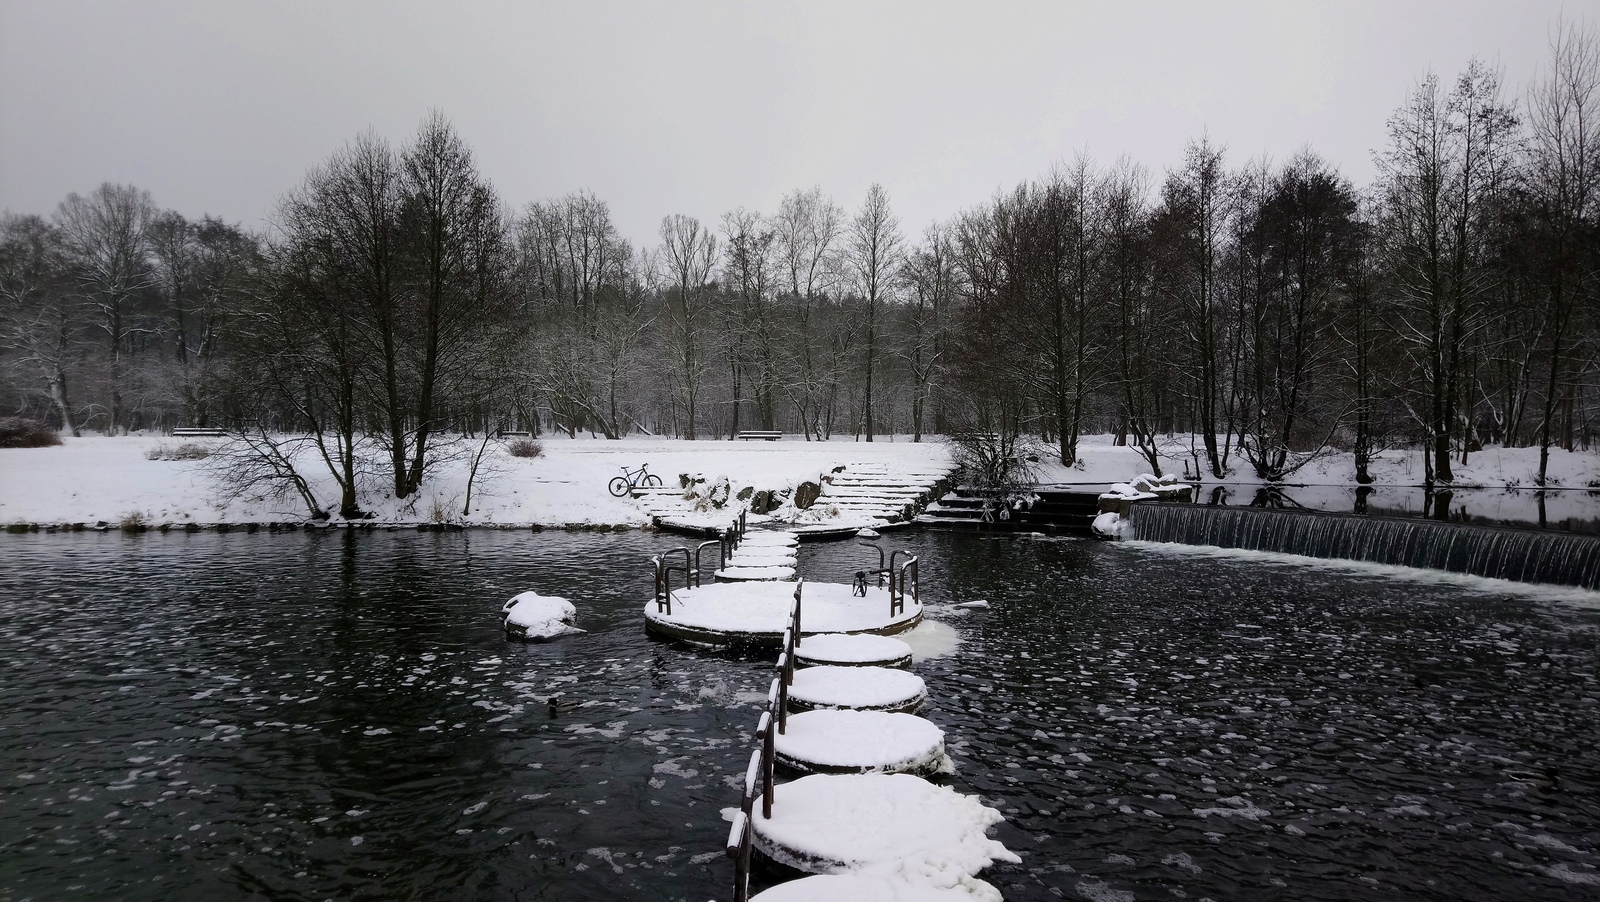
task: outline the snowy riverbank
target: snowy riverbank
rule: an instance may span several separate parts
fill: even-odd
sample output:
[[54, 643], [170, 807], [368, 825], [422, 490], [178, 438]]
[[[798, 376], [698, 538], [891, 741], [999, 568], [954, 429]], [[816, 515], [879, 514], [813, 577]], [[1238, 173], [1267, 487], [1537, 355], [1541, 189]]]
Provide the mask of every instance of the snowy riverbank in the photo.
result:
[[[452, 460], [440, 463], [418, 495], [398, 501], [384, 491], [382, 479], [373, 479], [362, 495], [362, 507], [380, 523], [429, 523], [500, 527], [643, 527], [650, 521], [638, 500], [610, 496], [605, 484], [625, 466], [634, 470], [644, 463], [669, 486], [678, 486], [680, 473], [703, 476], [711, 483], [726, 475], [735, 494], [742, 488], [788, 489], [840, 466], [878, 465], [916, 469], [948, 465], [947, 447], [937, 441], [811, 442], [789, 438], [774, 442], [694, 441], [634, 437], [618, 441], [546, 437], [540, 458], [512, 458], [500, 443], [492, 443], [473, 485], [471, 509], [463, 515], [470, 461]], [[120, 524], [133, 518], [149, 527], [305, 521], [307, 510], [295, 497], [277, 501], [262, 496], [223, 499], [205, 461], [148, 460], [150, 449], [186, 443], [215, 444], [223, 440], [139, 436], [65, 438], [63, 446], [35, 449], [0, 449], [0, 524]], [[332, 480], [308, 466], [305, 471], [320, 502], [336, 507], [337, 490]]]
[[[950, 450], [940, 441], [808, 442], [789, 437], [777, 442], [686, 441], [652, 438], [613, 440], [544, 438], [544, 455], [533, 459], [514, 458], [492, 443], [474, 487], [471, 510], [463, 515], [468, 469], [465, 459], [440, 464], [421, 493], [401, 502], [386, 495], [380, 478], [370, 482], [361, 501], [378, 523], [425, 523], [509, 527], [641, 527], [650, 523], [639, 501], [609, 496], [605, 483], [625, 466], [645, 464], [669, 486], [677, 486], [680, 473], [729, 479], [731, 488], [788, 489], [840, 466], [878, 466], [911, 470], [948, 466]], [[223, 500], [205, 461], [148, 460], [150, 449], [182, 443], [168, 436], [66, 438], [63, 446], [38, 449], [0, 449], [0, 524], [119, 524], [132, 517], [149, 527], [304, 521], [307, 512], [297, 499], [278, 501], [257, 497]], [[1083, 438], [1080, 465], [1069, 468], [1050, 461], [1045, 448], [1037, 476], [1044, 483], [1099, 485], [1127, 480], [1150, 467], [1134, 449], [1113, 445], [1109, 435]], [[1530, 488], [1538, 468], [1538, 449], [1489, 449], [1475, 453], [1457, 471], [1456, 488]], [[1354, 485], [1353, 461], [1347, 453], [1319, 458], [1288, 482], [1349, 493]], [[1418, 451], [1396, 450], [1382, 453], [1372, 468], [1379, 486], [1416, 486], [1422, 482], [1423, 465]], [[1550, 472], [1558, 485], [1577, 489], [1600, 477], [1600, 455], [1554, 450]], [[1581, 515], [1593, 505], [1578, 491], [1555, 502], [1577, 506], [1552, 517]], [[331, 478], [312, 479], [320, 501], [331, 506], [337, 496]], [[1182, 474], [1186, 448], [1174, 446], [1162, 469]], [[1235, 486], [1260, 484], [1242, 467], [1226, 483]]]

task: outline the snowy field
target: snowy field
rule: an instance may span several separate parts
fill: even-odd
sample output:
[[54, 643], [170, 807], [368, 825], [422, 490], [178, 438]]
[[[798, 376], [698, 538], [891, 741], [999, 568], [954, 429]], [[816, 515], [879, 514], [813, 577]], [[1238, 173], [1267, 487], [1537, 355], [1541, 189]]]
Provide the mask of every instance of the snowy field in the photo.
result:
[[[678, 486], [680, 473], [706, 477], [709, 483], [727, 475], [734, 493], [748, 485], [760, 490], [790, 488], [840, 466], [875, 464], [913, 469], [948, 465], [947, 447], [937, 441], [914, 443], [905, 438], [873, 442], [784, 440], [772, 442], [705, 441], [635, 438], [614, 441], [549, 437], [542, 440], [544, 455], [534, 459], [515, 458], [493, 442], [473, 486], [471, 511], [463, 515], [469, 460], [440, 463], [418, 495], [398, 501], [386, 493], [381, 476], [368, 481], [361, 504], [381, 522], [434, 522], [500, 526], [645, 526], [650, 520], [637, 500], [610, 496], [605, 485], [625, 467], [636, 469], [643, 463], [668, 486]], [[185, 443], [165, 436], [137, 436], [64, 438], [64, 446], [38, 449], [0, 449], [0, 523], [119, 523], [134, 513], [147, 525], [242, 524], [306, 519], [306, 508], [295, 498], [251, 497], [223, 500], [205, 461], [147, 460], [151, 448]], [[312, 479], [318, 500], [334, 509], [339, 495], [332, 478]], [[199, 444], [220, 443], [221, 439], [198, 439]], [[304, 475], [318, 475], [309, 464]]]
[[[1080, 438], [1080, 465], [1068, 468], [1048, 459], [1038, 466], [1039, 481], [1060, 484], [1123, 482], [1150, 468], [1135, 448], [1114, 446], [1112, 435], [1097, 435]], [[1539, 448], [1490, 448], [1470, 454], [1464, 466], [1457, 455], [1453, 460], [1454, 487], [1527, 488], [1535, 486], [1539, 462]], [[1552, 448], [1549, 469], [1552, 485], [1565, 488], [1600, 487], [1600, 454], [1586, 451], [1570, 452]], [[1370, 468], [1377, 486], [1422, 486], [1426, 467], [1420, 449], [1397, 449], [1379, 453]], [[1311, 462], [1284, 480], [1288, 485], [1355, 486], [1354, 456], [1349, 453], [1330, 453]], [[1163, 440], [1160, 445], [1163, 473], [1184, 474], [1187, 462], [1190, 474], [1195, 470], [1186, 435]], [[1223, 482], [1234, 484], [1260, 484], [1248, 461], [1236, 453], [1230, 460], [1230, 474]], [[1217, 482], [1206, 472], [1205, 482]]]
[[[543, 439], [544, 456], [534, 459], [514, 458], [492, 444], [474, 487], [471, 511], [463, 514], [467, 483], [467, 460], [442, 462], [419, 494], [400, 502], [389, 496], [379, 475], [366, 483], [361, 506], [384, 522], [509, 526], [643, 526], [649, 522], [644, 508], [634, 499], [610, 497], [604, 486], [622, 468], [645, 464], [669, 486], [677, 485], [680, 474], [729, 479], [732, 488], [785, 489], [841, 466], [875, 465], [913, 470], [948, 466], [950, 449], [938, 440], [911, 443], [905, 435], [872, 443], [848, 441], [807, 442], [788, 437], [778, 442], [686, 441], [643, 437], [612, 441], [556, 436]], [[182, 443], [166, 436], [137, 436], [66, 438], [63, 447], [37, 449], [0, 449], [0, 524], [108, 523], [115, 526], [135, 513], [145, 525], [242, 524], [305, 519], [305, 508], [294, 498], [279, 500], [261, 496], [223, 499], [205, 461], [147, 460], [150, 449]], [[1083, 438], [1080, 465], [1067, 469], [1046, 459], [1038, 468], [1041, 482], [1097, 484], [1125, 481], [1149, 468], [1135, 449], [1113, 446], [1110, 435]], [[1537, 471], [1538, 449], [1489, 449], [1474, 454], [1457, 471], [1456, 486], [1530, 487]], [[1600, 455], [1553, 450], [1550, 470], [1557, 485], [1579, 488], [1600, 478]], [[1417, 451], [1392, 451], [1382, 454], [1373, 469], [1379, 485], [1420, 485], [1424, 466]], [[1290, 479], [1291, 484], [1353, 486], [1353, 460], [1347, 453], [1317, 459]], [[1182, 474], [1188, 443], [1174, 440], [1162, 469]], [[331, 478], [312, 479], [320, 502], [336, 507], [337, 494]], [[1257, 483], [1243, 461], [1227, 481], [1233, 484]]]

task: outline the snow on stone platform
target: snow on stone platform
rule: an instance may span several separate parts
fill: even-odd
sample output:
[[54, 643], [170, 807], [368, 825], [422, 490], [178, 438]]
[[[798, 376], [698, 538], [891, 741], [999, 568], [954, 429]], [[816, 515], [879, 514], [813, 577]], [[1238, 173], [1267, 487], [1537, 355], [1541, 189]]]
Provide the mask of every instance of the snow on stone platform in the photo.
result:
[[952, 764], [945, 752], [943, 731], [929, 720], [911, 714], [852, 710], [816, 710], [789, 715], [785, 729], [774, 734], [774, 750], [778, 764], [803, 773], [908, 773], [921, 775], [953, 772]]
[[718, 579], [730, 581], [793, 581], [797, 572], [793, 566], [751, 566], [730, 564], [730, 566], [718, 569], [713, 573]]
[[773, 861], [811, 874], [862, 871], [937, 887], [956, 887], [996, 861], [1020, 863], [1018, 856], [984, 834], [987, 828], [1004, 820], [1000, 812], [971, 797], [906, 774], [821, 775], [816, 773], [776, 787], [772, 818], [752, 817], [755, 849]]
[[875, 666], [907, 668], [912, 664], [913, 649], [906, 642], [892, 637], [867, 634], [822, 634], [803, 638], [795, 649], [795, 662], [802, 666], [832, 665], [851, 666]]
[[904, 670], [865, 666], [842, 666], [822, 665], [797, 670], [788, 691], [789, 706], [797, 710], [842, 708], [858, 710], [891, 711], [913, 711], [927, 699], [926, 686], [921, 677]]
[[504, 627], [509, 637], [531, 640], [543, 640], [586, 631], [571, 625], [577, 610], [567, 599], [553, 596], [543, 596], [531, 591], [519, 594], [508, 601], [502, 609], [505, 615]]
[[909, 881], [904, 878], [862, 873], [815, 875], [783, 883], [751, 897], [751, 902], [839, 902], [844, 899], [853, 902], [1002, 902], [1003, 896], [993, 886], [980, 880], [969, 878], [947, 887]]
[[[660, 611], [654, 600], [645, 603], [646, 628], [655, 633], [702, 643], [780, 646], [793, 602], [795, 584], [778, 582], [742, 582], [713, 584], [672, 591], [671, 614]], [[804, 634], [841, 632], [889, 635], [913, 628], [922, 618], [922, 607], [908, 597], [901, 613], [890, 616], [888, 590], [869, 586], [866, 598], [854, 597], [848, 584], [810, 583], [804, 585], [802, 627]]]

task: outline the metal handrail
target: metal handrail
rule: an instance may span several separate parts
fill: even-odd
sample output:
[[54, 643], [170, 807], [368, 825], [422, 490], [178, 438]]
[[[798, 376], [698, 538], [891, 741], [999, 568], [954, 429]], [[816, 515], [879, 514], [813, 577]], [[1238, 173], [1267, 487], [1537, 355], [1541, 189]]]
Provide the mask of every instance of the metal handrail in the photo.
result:
[[878, 586], [882, 587], [884, 583], [885, 575], [891, 572], [886, 566], [883, 547], [877, 543], [867, 542], [857, 542], [858, 545], [871, 548], [877, 552], [878, 558], [878, 566], [876, 569], [865, 571], [877, 575], [877, 582]]
[[[655, 570], [655, 602], [660, 613], [671, 615], [671, 596], [670, 573], [679, 572], [684, 573], [684, 589], [695, 588], [702, 585], [697, 562], [691, 559], [690, 553], [687, 547], [681, 547], [650, 558]], [[668, 555], [682, 552], [684, 562], [682, 567], [667, 564], [664, 558]]]
[[761, 817], [771, 819], [775, 795], [775, 734], [785, 732], [789, 684], [793, 681], [795, 649], [800, 640], [802, 581], [796, 587], [788, 625], [784, 631], [783, 646], [777, 661], [777, 673], [769, 689], [767, 706], [758, 723], [757, 735], [760, 745], [752, 754], [746, 773], [739, 810], [735, 813], [724, 852], [735, 862], [733, 902], [748, 902], [755, 800], [759, 782], [761, 801]]
[[895, 572], [891, 573], [889, 589], [890, 595], [890, 617], [904, 613], [907, 577], [909, 571], [912, 601], [920, 605], [918, 587], [918, 556], [908, 555], [909, 559], [899, 566]]
[[719, 561], [717, 569], [725, 569], [727, 561], [727, 552], [722, 539], [700, 542], [694, 553], [694, 565], [695, 577], [698, 582], [701, 578], [701, 551], [710, 546], [717, 546], [719, 550]]

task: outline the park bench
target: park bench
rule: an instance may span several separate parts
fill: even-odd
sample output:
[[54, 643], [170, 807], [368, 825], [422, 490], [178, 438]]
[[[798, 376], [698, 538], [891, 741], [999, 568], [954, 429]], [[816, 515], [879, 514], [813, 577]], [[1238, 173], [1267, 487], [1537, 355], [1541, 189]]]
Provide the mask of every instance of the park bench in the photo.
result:
[[197, 427], [174, 427], [171, 433], [174, 438], [219, 437], [224, 437], [229, 433], [223, 428]]
[[779, 440], [782, 436], [781, 431], [742, 431], [737, 434], [737, 439], [745, 441], [756, 440], [774, 441]]

